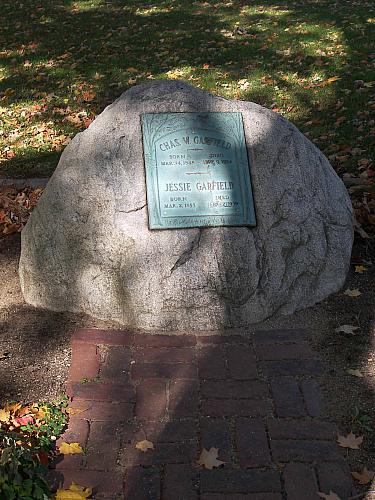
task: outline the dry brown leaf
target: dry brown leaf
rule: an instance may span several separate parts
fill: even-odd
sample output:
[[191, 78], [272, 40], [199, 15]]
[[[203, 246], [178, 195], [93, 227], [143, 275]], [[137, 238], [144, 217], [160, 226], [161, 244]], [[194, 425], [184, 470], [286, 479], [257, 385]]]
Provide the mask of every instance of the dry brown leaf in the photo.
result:
[[324, 493], [320, 492], [317, 492], [318, 496], [326, 500], [341, 500], [341, 499], [336, 493], [331, 490], [330, 491], [328, 495]]
[[81, 409], [79, 408], [68, 407], [65, 411], [71, 415], [77, 415], [86, 411], [90, 408], [89, 407]]
[[356, 369], [355, 370], [351, 369], [346, 369], [347, 373], [351, 375], [359, 378], [363, 378], [364, 376], [360, 370]]
[[82, 448], [79, 443], [69, 443], [63, 442], [59, 447], [59, 452], [64, 455], [77, 454], [83, 454], [84, 452]]
[[153, 443], [147, 440], [143, 440], [138, 442], [137, 442], [135, 446], [136, 448], [144, 452], [145, 452], [150, 449], [154, 450], [154, 446]]
[[363, 440], [363, 436], [360, 436], [356, 437], [352, 432], [346, 436], [340, 436], [339, 434], [337, 441], [339, 445], [340, 446], [346, 448], [355, 449], [359, 449], [359, 446], [362, 444]]
[[374, 471], [370, 471], [365, 467], [361, 473], [355, 472], [351, 472], [352, 475], [360, 484], [365, 485], [369, 483], [374, 479], [375, 473]]
[[211, 470], [215, 467], [218, 467], [226, 462], [217, 459], [218, 455], [218, 448], [211, 447], [209, 451], [207, 451], [204, 447], [197, 462], [197, 463], [207, 469]]
[[360, 328], [352, 325], [342, 325], [335, 329], [335, 332], [342, 332], [350, 334], [355, 334], [354, 331], [359, 329]]
[[362, 265], [356, 265], [355, 268], [355, 273], [359, 273], [362, 274], [363, 272], [367, 270], [367, 268]]
[[355, 298], [360, 296], [361, 295], [361, 291], [360, 293], [359, 289], [349, 289], [345, 290], [344, 294], [350, 297]]

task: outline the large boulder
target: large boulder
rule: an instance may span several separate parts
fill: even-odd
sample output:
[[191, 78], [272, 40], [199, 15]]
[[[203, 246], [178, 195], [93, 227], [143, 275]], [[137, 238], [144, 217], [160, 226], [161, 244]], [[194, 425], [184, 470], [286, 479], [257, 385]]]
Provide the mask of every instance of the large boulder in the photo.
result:
[[[340, 289], [344, 282], [349, 265], [353, 238], [353, 213], [346, 189], [323, 154], [286, 119], [254, 103], [226, 100], [177, 81], [156, 81], [131, 88], [100, 114], [86, 131], [78, 134], [67, 147], [38, 205], [22, 233], [22, 247], [20, 263], [20, 279], [25, 300], [32, 305], [58, 311], [85, 312], [97, 318], [114, 320], [128, 327], [163, 330], [205, 330], [246, 326], [276, 315], [285, 315], [314, 304]], [[185, 229], [149, 230], [140, 114], [145, 113], [199, 111], [242, 112], [251, 171], [257, 222], [257, 227], [216, 227]]]

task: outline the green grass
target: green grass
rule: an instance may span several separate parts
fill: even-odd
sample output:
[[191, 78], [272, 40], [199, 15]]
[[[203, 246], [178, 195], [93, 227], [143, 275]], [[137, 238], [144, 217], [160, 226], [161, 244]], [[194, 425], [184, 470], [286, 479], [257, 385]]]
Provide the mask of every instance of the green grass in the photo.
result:
[[[181, 0], [150, 1], [144, 0], [49, 0], [16, 2], [3, 0], [0, 42], [0, 147], [0, 175], [26, 177], [52, 174], [61, 152], [73, 134], [86, 127], [90, 120], [123, 91], [135, 84], [154, 78], [181, 78], [199, 87], [229, 98], [251, 100], [272, 108], [294, 122], [330, 159], [339, 174], [350, 172], [357, 177], [364, 170], [371, 173], [375, 138], [375, 9], [372, 1], [326, 0], [267, 1], [263, 3], [242, 0], [189, 2]], [[236, 27], [246, 28], [246, 34], [233, 34]]]

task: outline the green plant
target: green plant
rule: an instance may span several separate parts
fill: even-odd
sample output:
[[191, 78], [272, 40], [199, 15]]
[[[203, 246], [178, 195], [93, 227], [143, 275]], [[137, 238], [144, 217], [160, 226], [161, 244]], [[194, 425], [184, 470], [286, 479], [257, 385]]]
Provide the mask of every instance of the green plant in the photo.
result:
[[8, 403], [0, 411], [0, 498], [8, 500], [46, 500], [52, 497], [48, 486], [43, 477], [47, 469], [49, 455], [53, 452], [56, 439], [62, 432], [66, 424], [67, 419], [64, 409], [67, 404], [65, 397], [58, 401], [52, 402], [34, 403], [24, 406], [18, 403]]
[[355, 406], [352, 412], [350, 417], [352, 425], [356, 426], [368, 432], [369, 433], [373, 433], [373, 420], [370, 415], [369, 415], [356, 406]]

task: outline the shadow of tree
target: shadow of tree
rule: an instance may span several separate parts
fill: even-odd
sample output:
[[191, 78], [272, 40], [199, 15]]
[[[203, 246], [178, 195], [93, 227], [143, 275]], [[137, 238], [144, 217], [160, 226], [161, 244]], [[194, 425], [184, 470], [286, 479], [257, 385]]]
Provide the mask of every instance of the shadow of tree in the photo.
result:
[[[57, 1], [36, 7], [31, 0], [18, 4], [5, 2], [3, 12], [5, 19], [3, 37], [7, 48], [0, 54], [5, 73], [0, 83], [4, 104], [12, 107], [22, 138], [14, 143], [15, 156], [4, 156], [3, 171], [23, 176], [25, 171], [38, 175], [52, 172], [64, 140], [60, 140], [53, 146], [55, 136], [70, 136], [85, 126], [83, 121], [70, 122], [55, 110], [68, 107], [72, 115], [83, 111], [92, 117], [123, 90], [148, 78], [163, 78], [175, 74], [205, 88], [230, 97], [238, 97], [281, 109], [306, 131], [311, 127], [304, 124], [318, 117], [322, 122], [314, 135], [319, 138], [322, 128], [330, 130], [336, 102], [356, 77], [360, 78], [357, 45], [359, 36], [371, 36], [371, 25], [365, 22], [368, 13], [365, 0], [350, 19], [356, 23], [354, 27], [347, 20], [352, 13], [349, 3], [344, 2], [337, 6], [330, 0], [322, 2], [268, 2], [266, 6], [258, 2], [237, 1], [227, 6], [212, 1], [192, 4], [164, 1], [155, 6], [152, 2], [129, 1], [87, 2]], [[33, 131], [23, 135], [22, 129], [46, 123], [49, 136], [39, 144], [32, 139]], [[306, 88], [316, 74], [323, 80], [333, 75], [342, 79], [325, 87]], [[356, 99], [348, 99], [352, 114], [362, 110], [365, 96], [356, 95]], [[31, 100], [42, 107], [37, 113], [22, 119], [20, 108], [29, 109]], [[237, 81], [246, 78], [251, 84], [249, 89], [239, 91]], [[235, 25], [245, 26], [247, 35], [232, 35]], [[351, 125], [339, 140], [353, 142]], [[14, 20], [29, 18], [28, 25]], [[328, 152], [329, 144], [322, 142], [321, 147]], [[366, 50], [362, 48], [362, 57], [366, 57]], [[372, 52], [369, 45], [367, 55]], [[291, 107], [298, 111], [287, 111]]]

